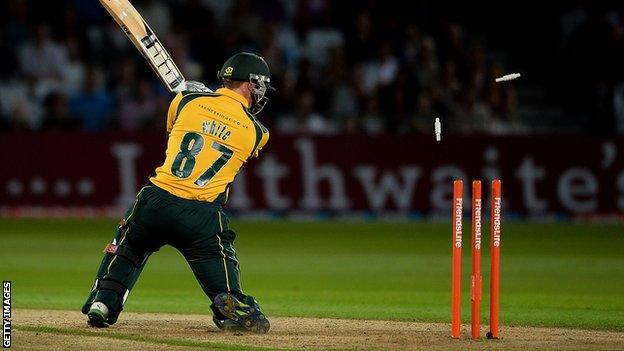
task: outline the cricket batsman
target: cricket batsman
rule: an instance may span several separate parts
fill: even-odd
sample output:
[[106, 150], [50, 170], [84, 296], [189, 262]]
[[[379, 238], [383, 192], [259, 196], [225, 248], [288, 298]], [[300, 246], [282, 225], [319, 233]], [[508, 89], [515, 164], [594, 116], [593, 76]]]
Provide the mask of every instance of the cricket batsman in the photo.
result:
[[168, 143], [164, 162], [137, 195], [136, 200], [126, 213], [113, 240], [107, 246], [92, 289], [82, 309], [91, 327], [106, 327], [116, 322], [129, 294], [151, 254], [165, 245], [170, 245], [180, 251], [187, 261], [202, 289], [212, 302], [213, 322], [222, 330], [245, 330], [260, 333], [268, 332], [270, 325], [255, 299], [241, 291], [239, 276], [240, 268], [233, 242], [236, 236], [221, 208], [227, 200], [229, 187], [247, 160], [257, 156], [268, 140], [269, 132], [255, 117], [268, 102], [267, 93], [271, 89], [269, 68], [264, 59], [254, 54], [243, 52], [230, 57], [217, 74], [223, 86], [214, 93], [198, 82], [187, 82], [187, 90], [177, 94], [170, 105], [167, 118]]

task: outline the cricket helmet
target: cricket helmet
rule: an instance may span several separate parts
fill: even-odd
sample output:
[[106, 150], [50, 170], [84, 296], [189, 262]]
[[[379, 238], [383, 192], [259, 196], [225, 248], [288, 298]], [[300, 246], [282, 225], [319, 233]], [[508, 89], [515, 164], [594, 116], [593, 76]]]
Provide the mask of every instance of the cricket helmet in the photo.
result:
[[265, 93], [269, 90], [273, 91], [275, 90], [270, 84], [270, 71], [268, 65], [262, 57], [248, 52], [242, 52], [234, 55], [225, 61], [222, 67], [219, 71], [217, 75], [220, 80], [247, 81], [251, 83], [251, 89], [253, 101], [252, 105], [250, 109], [253, 114], [259, 113], [264, 107], [269, 100]]

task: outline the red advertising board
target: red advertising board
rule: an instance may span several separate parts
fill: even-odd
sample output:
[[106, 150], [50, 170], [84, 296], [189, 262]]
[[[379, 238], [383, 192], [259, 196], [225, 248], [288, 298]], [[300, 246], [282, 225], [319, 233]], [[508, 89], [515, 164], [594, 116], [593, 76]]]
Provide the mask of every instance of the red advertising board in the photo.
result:
[[[491, 137], [472, 136], [448, 138], [436, 143], [432, 136], [380, 136], [376, 137], [347, 135], [323, 137], [273, 135], [260, 158], [252, 159], [234, 183], [227, 208], [241, 213], [262, 211], [316, 213], [396, 213], [401, 214], [448, 215], [452, 194], [452, 179], [481, 179], [486, 182], [495, 178], [502, 179], [505, 212], [510, 214], [529, 215], [559, 214], [577, 216], [604, 214], [621, 215], [624, 211], [624, 138], [596, 139], [571, 136]], [[160, 133], [140, 134], [124, 134], [114, 133], [92, 134], [50, 132], [36, 133], [0, 134], [0, 161], [3, 170], [0, 174], [0, 211], [5, 216], [24, 213], [24, 209], [77, 208], [102, 209], [126, 205], [134, 200], [134, 194], [164, 157], [165, 135]]]

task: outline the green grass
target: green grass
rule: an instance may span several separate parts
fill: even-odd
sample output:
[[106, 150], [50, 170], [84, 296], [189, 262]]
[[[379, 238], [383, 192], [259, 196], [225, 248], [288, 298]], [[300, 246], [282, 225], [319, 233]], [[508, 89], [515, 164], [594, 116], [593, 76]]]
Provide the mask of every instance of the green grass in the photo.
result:
[[[450, 224], [419, 222], [394, 223], [376, 222], [258, 222], [234, 221], [232, 226], [238, 233], [236, 244], [243, 271], [242, 282], [244, 291], [257, 297], [266, 312], [270, 315], [437, 321], [450, 321]], [[554, 326], [624, 331], [624, 229], [617, 225], [504, 223], [503, 236], [501, 286], [501, 323], [511, 325]], [[13, 308], [79, 309], [89, 290], [105, 244], [111, 239], [115, 229], [115, 222], [108, 220], [89, 221], [59, 220], [40, 221], [4, 220], [0, 222], [0, 278], [13, 281]], [[208, 303], [181, 255], [168, 246], [152, 256], [126, 306], [126, 311], [193, 313], [209, 314]], [[470, 252], [464, 249], [463, 321], [469, 321], [469, 296]], [[484, 280], [483, 321], [487, 323], [489, 257], [484, 248], [483, 266]]]

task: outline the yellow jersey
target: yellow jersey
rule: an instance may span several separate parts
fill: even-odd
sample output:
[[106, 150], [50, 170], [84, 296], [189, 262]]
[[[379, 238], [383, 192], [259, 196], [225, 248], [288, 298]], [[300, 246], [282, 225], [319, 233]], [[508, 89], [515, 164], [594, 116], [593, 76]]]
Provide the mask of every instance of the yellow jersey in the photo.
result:
[[162, 166], [158, 167], [150, 181], [157, 186], [181, 198], [212, 202], [222, 204], [226, 202], [230, 185], [243, 165], [251, 156], [256, 157], [267, 142], [269, 137], [268, 131], [249, 110], [248, 102], [241, 94], [226, 88], [222, 88], [213, 93], [185, 92], [178, 93], [170, 105], [167, 118], [168, 142], [165, 161]]

